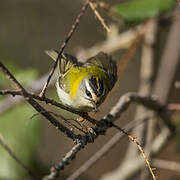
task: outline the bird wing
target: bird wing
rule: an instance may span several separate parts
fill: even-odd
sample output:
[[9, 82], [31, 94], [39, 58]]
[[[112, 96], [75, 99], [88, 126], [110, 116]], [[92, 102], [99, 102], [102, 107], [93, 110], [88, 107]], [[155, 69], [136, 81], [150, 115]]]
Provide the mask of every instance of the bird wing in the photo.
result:
[[117, 80], [117, 68], [116, 63], [112, 60], [111, 56], [109, 56], [105, 53], [103, 52], [99, 52], [96, 56], [89, 58], [84, 65], [85, 66], [97, 66], [102, 69], [106, 73], [108, 78], [109, 78], [108, 81], [109, 86], [110, 90], [112, 89], [114, 85]]

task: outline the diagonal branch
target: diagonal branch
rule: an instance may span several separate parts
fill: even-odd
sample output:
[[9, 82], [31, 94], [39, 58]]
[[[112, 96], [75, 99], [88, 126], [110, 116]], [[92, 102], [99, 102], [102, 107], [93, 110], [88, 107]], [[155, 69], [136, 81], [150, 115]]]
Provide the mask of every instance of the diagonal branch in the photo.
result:
[[12, 82], [18, 89], [20, 89], [21, 92], [24, 97], [28, 103], [32, 105], [36, 111], [37, 111], [45, 117], [58, 129], [64, 133], [69, 137], [74, 140], [75, 138], [75, 134], [63, 125], [60, 123], [49, 113], [39, 104], [31, 97], [28, 96], [28, 93], [23, 87], [9, 71], [0, 61], [0, 69]]
[[61, 46], [61, 47], [56, 60], [52, 69], [50, 72], [50, 73], [46, 82], [40, 94], [41, 97], [44, 97], [45, 95], [46, 90], [53, 74], [54, 74], [54, 72], [57, 66], [58, 61], [62, 54], [67, 44], [75, 31], [79, 24], [81, 18], [84, 14], [89, 4], [90, 0], [87, 0], [84, 4], [80, 12], [71, 28], [71, 29], [62, 45]]
[[[144, 34], [146, 27], [145, 28], [146, 25], [145, 24], [137, 26], [131, 30], [129, 30], [125, 32], [120, 35], [115, 36], [115, 38], [113, 38], [113, 43], [112, 40], [108, 39], [102, 42], [101, 44], [93, 46], [93, 48], [88, 49], [81, 51], [81, 49], [77, 55], [78, 59], [79, 60], [84, 60], [96, 54], [100, 51], [104, 51], [108, 53], [111, 53], [119, 49], [127, 48], [132, 49], [128, 47], [133, 45], [132, 44], [137, 38], [137, 36], [142, 35]], [[17, 97], [12, 101], [11, 97], [6, 97], [8, 98], [2, 100], [0, 104], [0, 113], [1, 113], [7, 110], [17, 104], [23, 101], [24, 98], [22, 97]], [[33, 81], [29, 83], [27, 87], [28, 89], [29, 90], [35, 93], [40, 91], [42, 87], [42, 84], [45, 83], [48, 77], [48, 73], [46, 73], [38, 79]], [[49, 85], [54, 83], [55, 81], [55, 77], [52, 77], [51, 81], [50, 81]], [[45, 97], [41, 99], [44, 99], [46, 102], [46, 98]], [[129, 52], [126, 53], [129, 54]], [[115, 43], [115, 47], [114, 45]]]
[[[78, 169], [66, 180], [74, 180], [80, 176], [83, 173], [91, 167], [100, 159], [116, 145], [125, 135], [120, 132], [118, 132], [98, 151], [88, 160]], [[127, 130], [126, 131], [126, 132], [130, 132], [133, 128], [150, 119], [152, 117], [148, 117], [145, 119], [134, 120], [128, 123], [123, 129]]]
[[[158, 103], [157, 99], [153, 97], [149, 97], [141, 95], [139, 95], [135, 93], [128, 93], [124, 95], [120, 98], [118, 102], [112, 109], [109, 114], [99, 121], [94, 129], [95, 135], [93, 133], [85, 134], [84, 136], [76, 135], [70, 130], [66, 127], [60, 123], [48, 112], [34, 100], [34, 97], [39, 100], [43, 101], [42, 97], [28, 93], [22, 86], [8, 70], [0, 61], [0, 69], [13, 83], [19, 90], [20, 91], [4, 91], [4, 94], [10, 93], [14, 93], [14, 95], [16, 95], [21, 92], [24, 97], [27, 101], [30, 104], [41, 114], [45, 117], [58, 129], [64, 133], [73, 140], [76, 140], [77, 143], [70, 152], [66, 154], [65, 158], [56, 166], [53, 169], [48, 177], [57, 177], [59, 173], [60, 170], [64, 169], [65, 166], [70, 163], [78, 152], [88, 143], [92, 143], [96, 137], [97, 138], [100, 135], [105, 133], [106, 132], [108, 128], [112, 127], [112, 123], [120, 117], [124, 111], [126, 111], [130, 104], [133, 102], [139, 103], [159, 113], [171, 130], [174, 131], [174, 127], [170, 122], [169, 120], [170, 116], [167, 116], [166, 112], [168, 111], [167, 107], [162, 105]], [[87, 114], [83, 114], [83, 116], [89, 120], [88, 118], [90, 118]], [[45, 99], [44, 102], [46, 102]]]
[[[3, 99], [0, 103], [0, 113], [4, 113], [2, 112], [6, 111], [11, 108], [17, 104], [18, 104], [24, 101], [25, 99], [21, 96], [16, 96], [12, 101], [12, 97], [8, 97]], [[35, 92], [39, 92], [43, 86], [42, 86], [45, 81], [47, 80], [48, 74], [46, 73], [36, 80], [34, 80], [28, 83], [27, 88], [29, 90], [35, 93]], [[51, 80], [49, 85], [50, 85], [54, 84], [55, 80], [55, 77], [53, 77], [52, 80]]]
[[114, 124], [113, 123], [113, 127], [114, 127], [127, 136], [128, 136], [128, 137], [132, 142], [136, 143], [137, 146], [143, 157], [150, 172], [152, 176], [153, 180], [156, 180], [156, 178], [153, 171], [151, 166], [150, 163], [150, 162], [145, 153], [143, 149], [141, 144], [138, 142], [136, 138], [132, 136], [123, 129], [118, 126]]
[[[141, 169], [144, 164], [144, 163], [141, 158], [140, 160], [139, 157], [134, 157], [136, 158], [132, 158], [129, 162], [126, 162], [126, 165], [122, 168], [121, 166], [118, 172], [117, 170], [116, 173], [110, 174], [108, 174], [99, 179], [101, 180], [106, 180], [113, 179], [124, 180], [132, 177], [133, 174], [139, 170]], [[161, 132], [159, 134], [155, 139], [152, 144], [151, 150], [150, 151], [150, 155], [154, 155], [158, 153], [163, 148], [167, 141], [171, 138], [173, 134], [171, 134], [169, 130], [165, 127], [166, 128], [162, 128]]]
[[0, 90], [0, 95], [12, 95], [13, 97], [17, 95], [21, 95], [22, 97], [22, 91], [18, 90], [2, 90], [1, 92]]
[[108, 33], [111, 32], [109, 28], [105, 23], [104, 20], [100, 15], [96, 9], [95, 4], [90, 1], [89, 4], [92, 10], [102, 25], [104, 27]]
[[[139, 95], [135, 93], [127, 93], [120, 98], [118, 102], [111, 110], [108, 115], [101, 119], [97, 125], [94, 129], [95, 133], [96, 131], [97, 136], [93, 136], [93, 134], [89, 136], [81, 136], [78, 142], [77, 143], [78, 145], [73, 147], [74, 150], [69, 151], [66, 155], [67, 158], [63, 158], [61, 162], [53, 168], [52, 169], [49, 175], [45, 177], [49, 180], [51, 179], [55, 179], [59, 176], [59, 172], [65, 168], [65, 166], [69, 164], [74, 158], [79, 151], [88, 143], [93, 142], [89, 140], [91, 139], [93, 140], [96, 138], [100, 135], [106, 133], [107, 129], [112, 127], [112, 123], [116, 120], [120, 118], [123, 112], [125, 112], [131, 103], [135, 102], [143, 105], [159, 113], [161, 117], [166, 118], [166, 122], [167, 120], [169, 121], [170, 116], [162, 116], [161, 114], [165, 113], [167, 110], [165, 106], [160, 105], [156, 99], [152, 97], [142, 96], [144, 95]], [[172, 130], [174, 130], [174, 126], [172, 125], [171, 124]]]
[[43, 180], [52, 180], [56, 179], [59, 175], [59, 171], [64, 169], [65, 165], [68, 165], [75, 157], [78, 152], [83, 148], [86, 143], [86, 139], [82, 139], [68, 152], [59, 164], [54, 167], [53, 166], [50, 170], [50, 174], [44, 177]]
[[[91, 122], [91, 123], [95, 125], [95, 124], [99, 124], [97, 123], [99, 122], [89, 116], [88, 114], [83, 112], [77, 111], [76, 110], [66, 106], [52, 99], [45, 97], [40, 97], [40, 96], [33, 93], [27, 92], [26, 96], [32, 99], [34, 99], [47, 103], [45, 104], [50, 104], [54, 106], [58, 107], [65, 110], [78, 115], [84, 119], [86, 119]], [[2, 90], [1, 92], [0, 90], [0, 95], [12, 95], [13, 97], [17, 95], [23, 96], [22, 92], [18, 90], [12, 91], [14, 90]]]

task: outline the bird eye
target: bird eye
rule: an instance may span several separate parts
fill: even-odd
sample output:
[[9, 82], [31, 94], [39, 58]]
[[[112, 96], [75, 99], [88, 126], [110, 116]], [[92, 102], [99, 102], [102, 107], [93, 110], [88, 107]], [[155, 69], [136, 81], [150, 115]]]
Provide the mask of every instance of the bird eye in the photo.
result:
[[92, 96], [90, 92], [89, 90], [88, 92], [87, 88], [85, 91], [87, 96], [91, 98], [92, 98]]

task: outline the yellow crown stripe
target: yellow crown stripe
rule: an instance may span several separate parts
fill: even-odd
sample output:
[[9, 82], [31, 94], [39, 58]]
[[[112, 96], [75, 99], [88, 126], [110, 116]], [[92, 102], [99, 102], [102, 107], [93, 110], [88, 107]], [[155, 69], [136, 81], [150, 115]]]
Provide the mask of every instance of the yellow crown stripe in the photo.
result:
[[98, 93], [100, 90], [100, 86], [98, 77], [96, 77], [96, 81], [98, 89], [97, 87], [97, 89]]
[[79, 86], [81, 82], [87, 75], [88, 74], [86, 70], [84, 69], [86, 68], [78, 67], [73, 67], [71, 70], [71, 74], [70, 83], [71, 81], [70, 88], [70, 94], [71, 98], [74, 98], [77, 93]]
[[70, 85], [71, 91], [70, 89], [70, 94], [71, 98], [75, 97], [76, 94], [79, 86], [84, 77], [84, 75], [79, 76], [75, 81], [74, 81], [72, 85]]
[[77, 93], [79, 86], [82, 80], [89, 75], [89, 76], [93, 75], [91, 76], [97, 76], [96, 80], [97, 82], [98, 90], [100, 89], [99, 80], [98, 82], [98, 77], [100, 77], [104, 80], [102, 81], [106, 81], [105, 78], [106, 80], [106, 75], [102, 70], [95, 66], [91, 66], [89, 67], [72, 67], [69, 73], [68, 74], [70, 81], [71, 82], [69, 86], [70, 88], [70, 95], [72, 99], [74, 98]]

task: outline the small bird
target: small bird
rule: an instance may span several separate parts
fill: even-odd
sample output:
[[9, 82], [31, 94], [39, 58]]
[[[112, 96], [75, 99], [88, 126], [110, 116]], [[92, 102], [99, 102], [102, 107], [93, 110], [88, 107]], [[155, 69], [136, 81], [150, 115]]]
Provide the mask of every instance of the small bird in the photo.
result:
[[[80, 63], [76, 58], [68, 54], [63, 53], [60, 58], [58, 62], [58, 72], [56, 86], [58, 95], [60, 99], [63, 104], [72, 108], [78, 111], [84, 112], [97, 111], [99, 106], [103, 103], [106, 97], [109, 92], [113, 87], [117, 80], [117, 68], [116, 63], [112, 60], [111, 56], [109, 56], [103, 52], [99, 52], [97, 55], [90, 58], [84, 63]], [[54, 50], [48, 50], [44, 52], [49, 55], [53, 60], [56, 60], [58, 56], [58, 52]]]

